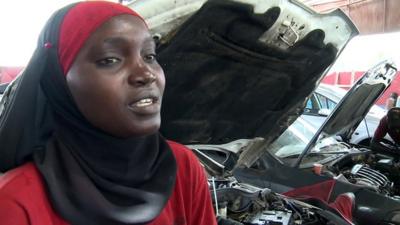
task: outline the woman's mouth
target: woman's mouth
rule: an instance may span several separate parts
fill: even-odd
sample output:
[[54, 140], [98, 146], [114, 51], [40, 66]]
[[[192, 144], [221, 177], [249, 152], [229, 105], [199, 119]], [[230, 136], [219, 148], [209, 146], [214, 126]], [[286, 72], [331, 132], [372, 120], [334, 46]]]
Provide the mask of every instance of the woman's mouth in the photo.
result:
[[147, 115], [152, 114], [159, 113], [161, 107], [160, 106], [160, 102], [158, 97], [145, 97], [143, 98], [138, 100], [128, 105], [129, 110], [130, 110], [135, 113]]
[[134, 106], [139, 107], [145, 107], [153, 104], [154, 103], [154, 99], [152, 98], [146, 98], [142, 99], [139, 101], [135, 103], [134, 102]]

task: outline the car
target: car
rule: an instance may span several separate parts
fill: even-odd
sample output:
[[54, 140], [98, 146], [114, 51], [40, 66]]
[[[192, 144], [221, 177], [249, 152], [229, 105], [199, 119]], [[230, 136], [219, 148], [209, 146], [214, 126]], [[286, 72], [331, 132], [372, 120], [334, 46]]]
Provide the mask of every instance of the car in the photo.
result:
[[[263, 146], [264, 138], [240, 139], [232, 142], [219, 145], [215, 144], [196, 144], [188, 146], [194, 149], [203, 161], [214, 162], [213, 166], [205, 167], [216, 174], [231, 173], [241, 183], [249, 184], [261, 188], [268, 188], [272, 191], [294, 197], [304, 196], [313, 197], [323, 201], [330, 202], [341, 194], [351, 192], [355, 194], [356, 206], [352, 219], [358, 224], [400, 224], [399, 216], [400, 212], [399, 164], [400, 152], [396, 155], [377, 153], [367, 148], [337, 140], [339, 139], [348, 140], [352, 133], [367, 113], [375, 100], [383, 93], [393, 79], [397, 70], [392, 62], [385, 61], [370, 69], [339, 103], [322, 127], [316, 128], [301, 117], [297, 118], [277, 139], [267, 146]], [[242, 152], [253, 147], [263, 147], [266, 153], [248, 167], [238, 167], [234, 170], [232, 165], [240, 156]], [[317, 172], [316, 168], [322, 169]]]
[[[270, 173], [280, 176], [289, 184], [276, 182], [274, 187], [264, 185], [271, 181], [258, 170], [258, 164], [271, 144], [302, 114], [308, 98], [351, 38], [357, 34], [357, 29], [341, 10], [322, 15], [317, 14], [295, 1], [183, 1], [172, 6], [169, 1], [158, 1], [150, 11], [149, 3], [134, 1], [133, 6], [147, 19], [158, 43], [158, 60], [164, 69], [167, 83], [163, 100], [161, 133], [167, 138], [185, 144], [194, 151], [202, 162], [210, 177], [210, 188], [217, 212], [236, 221], [249, 224], [259, 224], [248, 221], [260, 221], [269, 210], [278, 215], [277, 208], [268, 208], [275, 204], [269, 204], [261, 193], [268, 190], [274, 192], [285, 193], [303, 186], [290, 186], [294, 177], [314, 185], [333, 178], [309, 173], [311, 167], [287, 166], [274, 157], [274, 162], [293, 172], [293, 174], [271, 169]], [[348, 192], [355, 192], [357, 204], [368, 211], [363, 211], [357, 206], [355, 214], [357, 222], [363, 222], [363, 218], [376, 218], [370, 221], [395, 221], [400, 204], [389, 196], [355, 185], [356, 188], [345, 188], [328, 197], [330, 203], [339, 196]], [[377, 76], [379, 92], [373, 93], [370, 98], [375, 98], [388, 87], [390, 79], [382, 80]], [[349, 114], [348, 117], [363, 118], [371, 106], [370, 101], [361, 108], [359, 114]], [[376, 211], [375, 199], [389, 204]], [[288, 204], [284, 204], [282, 209], [296, 211]], [[338, 186], [355, 187], [349, 181]], [[311, 174], [314, 178], [300, 177], [302, 173]], [[348, 137], [347, 133], [337, 133], [344, 140]], [[262, 196], [261, 199], [251, 198], [252, 202], [246, 196]], [[257, 177], [250, 172], [255, 169], [259, 172]], [[261, 202], [264, 206], [254, 205], [253, 202]], [[276, 187], [287, 187], [283, 192]], [[383, 74], [384, 78], [389, 78], [391, 74]], [[326, 224], [326, 216], [325, 222], [319, 221], [315, 224]], [[353, 125], [360, 122], [349, 122], [348, 125]], [[334, 112], [328, 118], [333, 118]]]
[[400, 178], [399, 171], [400, 154], [375, 152], [368, 148], [342, 141], [349, 139], [357, 126], [368, 112], [373, 103], [383, 92], [394, 77], [397, 70], [392, 62], [385, 61], [372, 68], [364, 76], [344, 97], [321, 127], [316, 128], [301, 117], [288, 127], [282, 135], [267, 147], [266, 153], [250, 168], [239, 168], [234, 172], [236, 178], [242, 182], [248, 183], [260, 187], [267, 187], [274, 191], [292, 196], [305, 195], [313, 196], [328, 201], [340, 194], [347, 192], [353, 192], [356, 197], [356, 209], [354, 215], [355, 222], [359, 224], [400, 224]]
[[[190, 147], [195, 144], [219, 145], [246, 138], [260, 138], [264, 140], [243, 151], [237, 159], [232, 155], [230, 167], [234, 168], [250, 164], [262, 155], [264, 148], [284, 131], [302, 112], [308, 98], [328, 69], [340, 54], [348, 41], [358, 33], [354, 25], [342, 11], [338, 10], [322, 15], [316, 13], [295, 1], [229, 1], [225, 0], [203, 1], [137, 1], [131, 3], [133, 7], [146, 18], [158, 44], [158, 60], [165, 72], [167, 83], [163, 99], [161, 133], [167, 138], [185, 144]], [[327, 210], [314, 210], [308, 206], [295, 206], [286, 202], [286, 197], [272, 192], [276, 197], [261, 195], [270, 192], [268, 188], [255, 187], [249, 183], [237, 182], [228, 168], [220, 172], [218, 167], [213, 167], [212, 161], [203, 161], [204, 166], [209, 170], [211, 192], [217, 212], [227, 210], [226, 217], [242, 223], [251, 224], [258, 224], [262, 221], [277, 222], [288, 225], [290, 220], [305, 223], [308, 217], [317, 224], [342, 223], [326, 214]], [[264, 217], [266, 212], [276, 219], [280, 218], [286, 221], [276, 221]], [[277, 199], [284, 204], [275, 204], [266, 199]], [[302, 212], [312, 210], [312, 214], [300, 215], [294, 212]], [[200, 159], [204, 159], [201, 154], [197, 154]], [[293, 214], [280, 214], [289, 211]]]
[[[239, 223], [252, 224], [337, 224], [352, 224], [351, 217], [342, 215], [337, 208], [332, 208], [327, 204], [314, 204], [282, 195], [267, 187], [252, 185], [253, 182], [243, 182], [234, 177], [234, 171], [244, 166], [251, 168], [265, 152], [266, 147], [274, 141], [292, 123], [301, 115], [307, 99], [347, 44], [358, 32], [351, 20], [340, 9], [326, 14], [318, 14], [297, 1], [289, 0], [252, 1], [246, 0], [135, 0], [130, 5], [146, 19], [157, 43], [157, 59], [165, 71], [167, 83], [163, 99], [161, 132], [166, 138], [185, 144], [194, 151], [208, 171], [210, 190], [217, 215]], [[221, 147], [237, 150], [236, 154], [230, 154], [223, 167], [219, 163], [202, 152], [203, 147], [196, 149], [194, 145]], [[4, 123], [1, 118], [7, 113], [17, 117], [19, 112], [11, 112], [0, 109], [0, 141], [13, 133], [13, 126]], [[6, 105], [7, 99], [11, 99], [20, 82], [30, 82], [18, 77], [6, 91], [1, 101]], [[29, 88], [20, 91], [29, 95]], [[239, 141], [243, 139], [251, 140], [244, 144]], [[352, 207], [352, 200], [347, 206]]]
[[[303, 113], [302, 118], [309, 122], [315, 127], [319, 127], [322, 125], [326, 118], [336, 106], [340, 100], [344, 97], [347, 91], [341, 88], [331, 85], [324, 84], [320, 84], [311, 96], [308, 101]], [[349, 141], [350, 143], [362, 145], [369, 146], [371, 140], [374, 132], [378, 126], [381, 118], [386, 115], [386, 111], [380, 107], [374, 104], [364, 119], [356, 129]], [[390, 137], [385, 137], [386, 139], [391, 140]]]

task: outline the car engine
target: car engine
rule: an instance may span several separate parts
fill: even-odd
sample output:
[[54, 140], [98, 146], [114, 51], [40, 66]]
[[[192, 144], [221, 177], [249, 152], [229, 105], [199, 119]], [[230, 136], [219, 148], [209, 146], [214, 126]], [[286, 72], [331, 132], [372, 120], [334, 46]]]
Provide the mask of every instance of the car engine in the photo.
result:
[[399, 160], [391, 156], [379, 153], [375, 153], [368, 149], [364, 148], [357, 153], [351, 153], [343, 157], [339, 160], [328, 166], [327, 165], [327, 170], [332, 172], [336, 175], [341, 176], [349, 182], [358, 185], [367, 187], [379, 193], [396, 198], [400, 198], [398, 195], [400, 194], [400, 164]]
[[376, 191], [387, 192], [391, 189], [392, 185], [392, 184], [386, 176], [378, 171], [371, 168], [370, 167], [369, 165], [365, 164], [355, 164], [350, 171], [346, 171], [347, 175], [352, 182], [361, 185], [366, 185], [370, 187], [375, 189]]
[[271, 191], [270, 189], [264, 188], [263, 189], [246, 184], [238, 183], [233, 177], [221, 179], [209, 179], [209, 184], [215, 210], [218, 217], [226, 218], [232, 221], [237, 221], [231, 224], [258, 225], [298, 225], [302, 224], [306, 225], [343, 224], [350, 224], [330, 211], [323, 210], [303, 202], [280, 195]]

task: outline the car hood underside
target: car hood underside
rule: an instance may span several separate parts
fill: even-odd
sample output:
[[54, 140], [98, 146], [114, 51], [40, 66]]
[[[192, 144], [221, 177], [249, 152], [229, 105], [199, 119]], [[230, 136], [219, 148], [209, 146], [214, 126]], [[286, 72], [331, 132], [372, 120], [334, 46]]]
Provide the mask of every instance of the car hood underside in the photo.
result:
[[[186, 144], [224, 144], [238, 139], [263, 137], [265, 146], [282, 133], [284, 129], [302, 113], [306, 100], [349, 39], [357, 33], [353, 24], [338, 11], [326, 17], [325, 23], [330, 25], [329, 20], [335, 21], [335, 31], [330, 30], [329, 37], [322, 26], [318, 28], [312, 21], [320, 21], [318, 15], [285, 1], [279, 1], [284, 7], [272, 3], [262, 12], [255, 12], [254, 5], [233, 1], [216, 0], [208, 1], [179, 26], [173, 27], [167, 33], [162, 25], [150, 27], [154, 33], [164, 32], [159, 41], [158, 50], [158, 60], [164, 70], [167, 83], [163, 100], [161, 133], [167, 138]], [[263, 152], [261, 147], [240, 156], [244, 164], [250, 164]], [[147, 18], [155, 24], [155, 15], [144, 12]], [[337, 40], [330, 37], [339, 34], [343, 36]]]

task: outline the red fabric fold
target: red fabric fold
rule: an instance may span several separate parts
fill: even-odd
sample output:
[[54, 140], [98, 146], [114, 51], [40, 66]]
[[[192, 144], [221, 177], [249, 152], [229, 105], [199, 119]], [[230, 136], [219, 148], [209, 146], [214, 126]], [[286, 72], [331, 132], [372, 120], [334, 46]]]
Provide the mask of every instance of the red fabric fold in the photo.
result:
[[288, 196], [289, 197], [311, 197], [316, 198], [325, 202], [328, 202], [330, 198], [333, 188], [336, 182], [336, 181], [332, 179], [333, 180], [329, 180], [319, 183], [313, 184], [311, 185], [298, 188], [292, 190], [284, 193], [284, 195]]
[[283, 193], [286, 196], [298, 199], [299, 198], [304, 200], [309, 199], [316, 199], [324, 203], [328, 206], [336, 210], [345, 219], [351, 224], [352, 220], [353, 200], [343, 195], [339, 195], [333, 202], [329, 202], [330, 197], [331, 199], [331, 194], [335, 185], [336, 180], [333, 179], [302, 187], [294, 189], [290, 191]]

